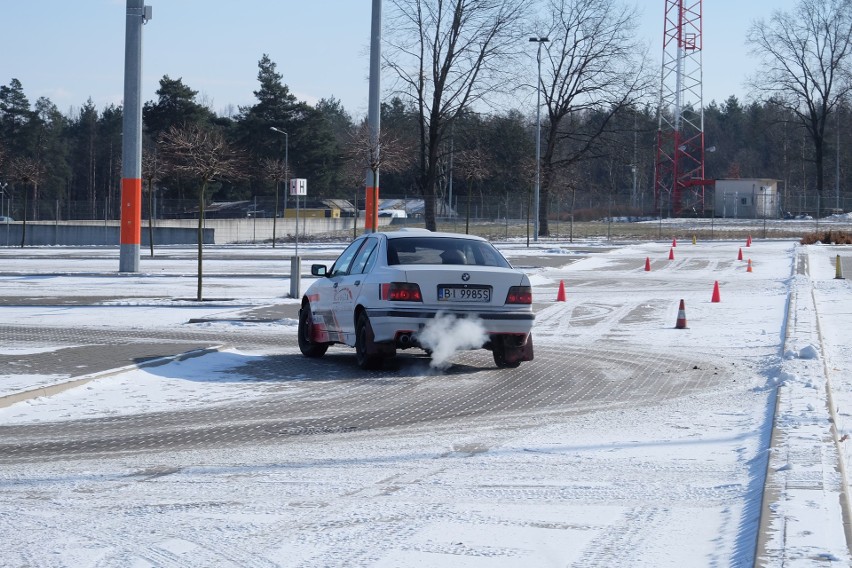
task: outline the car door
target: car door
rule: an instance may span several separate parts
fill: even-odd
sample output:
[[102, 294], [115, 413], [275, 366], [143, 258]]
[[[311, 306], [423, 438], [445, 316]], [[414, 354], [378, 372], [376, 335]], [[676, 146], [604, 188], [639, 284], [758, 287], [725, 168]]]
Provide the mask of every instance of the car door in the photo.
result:
[[356, 253], [346, 273], [338, 277], [334, 303], [332, 310], [339, 330], [345, 337], [344, 341], [348, 344], [354, 343], [355, 333], [355, 327], [354, 312], [360, 295], [362, 291], [368, 267], [372, 264], [371, 260], [377, 252], [378, 244], [378, 239], [374, 237], [365, 237], [363, 244]]
[[317, 320], [323, 324], [332, 341], [344, 341], [341, 332], [341, 327], [336, 318], [336, 304], [340, 301], [339, 288], [341, 280], [348, 274], [352, 262], [365, 239], [361, 238], [351, 243], [340, 255], [329, 270], [326, 277], [317, 281], [313, 288], [312, 297], [309, 298], [312, 304], [312, 310]]

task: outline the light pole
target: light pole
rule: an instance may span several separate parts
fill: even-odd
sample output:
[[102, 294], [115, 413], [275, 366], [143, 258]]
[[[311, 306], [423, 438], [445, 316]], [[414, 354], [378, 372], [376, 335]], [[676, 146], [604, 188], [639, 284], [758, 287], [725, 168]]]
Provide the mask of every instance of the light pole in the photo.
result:
[[[290, 298], [298, 298], [300, 293], [301, 265], [301, 261], [298, 250], [298, 226], [299, 222], [298, 209], [299, 204], [297, 193], [296, 198], [297, 209], [295, 233], [295, 251], [294, 256], [291, 256], [290, 277]], [[275, 127], [270, 127], [271, 130], [285, 136], [285, 192], [289, 190], [289, 169], [288, 158], [289, 136], [287, 132]], [[277, 220], [278, 206], [278, 184], [276, 184], [276, 198], [275, 215], [273, 219], [273, 248], [275, 241], [275, 224]]]
[[[382, 17], [382, 0], [373, 0], [372, 4], [368, 101], [368, 120], [370, 148], [378, 165], [381, 152], [381, 102], [380, 98], [381, 76], [381, 39]], [[379, 167], [368, 167], [365, 173], [366, 184], [365, 215], [365, 231], [369, 233], [378, 232], [379, 182]]]
[[[289, 174], [288, 157], [289, 137], [288, 133], [273, 126], [269, 129], [285, 136], [285, 193], [289, 187]], [[279, 184], [276, 180], [275, 207], [273, 220], [273, 224], [272, 247], [275, 248], [276, 234], [276, 226], [278, 214], [279, 200]], [[298, 225], [296, 229], [298, 233]]]
[[9, 209], [9, 199], [6, 193], [6, 188], [8, 187], [8, 183], [4, 182], [5, 183], [0, 183], [0, 215], [4, 215], [3, 203], [2, 199], [5, 198], [6, 206], [7, 207], [6, 211], [5, 216], [11, 216]]
[[[142, 168], [142, 28], [152, 17], [152, 7], [144, 5], [144, 0], [127, 0], [125, 46], [123, 115], [122, 120], [122, 160], [120, 244], [119, 272], [138, 272], [141, 246]], [[199, 241], [199, 248], [203, 244]]]
[[534, 197], [534, 241], [538, 242], [539, 232], [540, 200], [540, 160], [541, 146], [540, 133], [541, 129], [540, 110], [541, 106], [540, 102], [541, 96], [541, 48], [544, 43], [549, 42], [549, 38], [545, 37], [531, 37], [528, 41], [538, 43], [537, 54], [537, 66], [538, 70], [537, 91], [537, 113], [536, 136], [536, 167]]
[[840, 108], [839, 105], [837, 109], [836, 126], [836, 153], [835, 176], [835, 197], [836, 195], [835, 213], [841, 213], [840, 204]]

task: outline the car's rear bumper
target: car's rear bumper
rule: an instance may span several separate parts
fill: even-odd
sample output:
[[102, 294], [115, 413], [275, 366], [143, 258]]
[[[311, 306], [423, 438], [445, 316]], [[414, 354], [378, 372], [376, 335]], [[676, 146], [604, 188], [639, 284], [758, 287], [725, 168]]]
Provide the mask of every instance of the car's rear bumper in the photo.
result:
[[480, 321], [486, 333], [490, 335], [501, 334], [524, 335], [530, 334], [535, 317], [532, 312], [520, 311], [501, 311], [451, 310], [409, 309], [392, 308], [384, 309], [367, 310], [376, 342], [395, 341], [401, 333], [417, 334], [439, 315], [448, 315], [458, 318], [476, 319]]

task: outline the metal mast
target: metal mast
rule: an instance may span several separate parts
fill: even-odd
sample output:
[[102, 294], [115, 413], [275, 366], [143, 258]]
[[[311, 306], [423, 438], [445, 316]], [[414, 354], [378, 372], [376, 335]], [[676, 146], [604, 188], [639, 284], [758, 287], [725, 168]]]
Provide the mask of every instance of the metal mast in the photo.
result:
[[366, 168], [365, 233], [378, 232], [379, 186], [379, 168], [373, 169], [373, 164], [380, 163], [381, 146], [380, 141], [380, 125], [381, 107], [380, 96], [382, 4], [382, 0], [372, 0], [372, 7], [369, 88], [368, 97], [368, 121], [370, 141], [370, 151], [371, 167]]
[[660, 97], [658, 111], [658, 129], [655, 171], [655, 196], [657, 209], [662, 216], [664, 199], [668, 196], [672, 214], [676, 216], [683, 214], [700, 215], [704, 214], [704, 186], [714, 183], [704, 179], [705, 163], [702, 70], [702, 0], [665, 0], [665, 12]]
[[141, 94], [142, 72], [142, 26], [150, 20], [152, 15], [152, 7], [144, 5], [144, 0], [127, 0], [125, 51], [122, 159], [120, 242], [119, 272], [138, 272], [141, 243], [141, 235], [142, 175], [141, 171], [142, 145], [142, 107]]

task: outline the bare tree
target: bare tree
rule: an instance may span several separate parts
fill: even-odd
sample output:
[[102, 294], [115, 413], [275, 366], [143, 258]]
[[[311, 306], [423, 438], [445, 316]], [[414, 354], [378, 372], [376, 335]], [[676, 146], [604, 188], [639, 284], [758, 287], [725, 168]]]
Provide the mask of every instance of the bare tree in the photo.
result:
[[533, 193], [532, 192], [536, 171], [536, 163], [533, 155], [518, 162], [518, 169], [523, 185], [527, 190], [525, 199], [526, 223], [526, 244], [528, 248], [530, 244], [530, 225]]
[[242, 153], [232, 148], [225, 139], [220, 130], [200, 125], [189, 125], [182, 128], [173, 126], [162, 135], [160, 143], [169, 168], [175, 173], [182, 174], [198, 179], [200, 183], [198, 202], [199, 215], [198, 220], [198, 258], [197, 301], [202, 301], [203, 237], [205, 195], [210, 182], [233, 180], [243, 177], [245, 169], [245, 158]]
[[[567, 168], [583, 160], [598, 157], [597, 143], [611, 128], [613, 117], [647, 93], [651, 83], [644, 70], [643, 48], [635, 38], [638, 16], [635, 8], [622, 6], [618, 0], [548, 0], [547, 13], [548, 18], [543, 35], [549, 38], [542, 61], [541, 89], [547, 116], [542, 157], [542, 171], [539, 228], [540, 237], [549, 235], [548, 210], [549, 195], [558, 179], [557, 170]], [[583, 129], [575, 128], [580, 119], [593, 113], [597, 116], [595, 121], [583, 120]]]
[[276, 240], [277, 220], [279, 212], [279, 203], [280, 183], [285, 181], [285, 186], [284, 190], [286, 193], [289, 189], [286, 184], [290, 177], [289, 164], [284, 160], [268, 158], [264, 158], [261, 162], [261, 169], [265, 178], [275, 182], [275, 202], [273, 220], [272, 247], [275, 248], [276, 244]]
[[805, 128], [813, 145], [817, 179], [817, 193], [821, 196], [824, 185], [823, 171], [826, 127], [829, 116], [852, 91], [849, 60], [852, 53], [852, 4], [847, 0], [801, 0], [792, 12], [775, 11], [768, 22], [760, 20], [753, 23], [747, 37], [754, 53], [762, 59], [759, 75], [750, 80], [753, 91], [763, 99], [773, 101], [794, 114]]
[[[348, 141], [344, 144], [345, 176], [349, 180], [363, 179], [365, 170], [369, 169], [373, 175], [373, 179], [378, 179], [379, 170], [388, 173], [400, 172], [412, 162], [412, 148], [405, 140], [394, 137], [387, 131], [381, 131], [377, 144], [373, 139], [370, 133], [369, 124], [365, 121], [350, 130]], [[356, 224], [357, 222], [357, 198], [356, 200]]]
[[24, 249], [26, 236], [28, 200], [28, 187], [32, 185], [34, 195], [37, 194], [37, 188], [42, 182], [45, 176], [45, 169], [43, 164], [38, 160], [34, 158], [24, 157], [13, 158], [10, 165], [13, 180], [19, 182], [22, 186], [23, 201], [22, 234], [20, 247]]
[[470, 149], [459, 152], [457, 159], [459, 171], [465, 179], [467, 183], [467, 196], [465, 233], [469, 235], [469, 230], [471, 214], [471, 201], [475, 183], [480, 182], [490, 175], [489, 158], [485, 152], [479, 147], [475, 147]]
[[153, 228], [154, 206], [153, 200], [154, 190], [154, 184], [162, 179], [165, 170], [163, 162], [159, 159], [157, 149], [158, 148], [154, 147], [144, 152], [142, 158], [142, 178], [147, 181], [148, 193], [148, 202], [149, 224], [148, 222], [149, 236], [150, 256], [154, 258], [154, 241]]
[[358, 165], [356, 161], [347, 159], [346, 152], [344, 152], [343, 161], [341, 171], [341, 180], [348, 187], [354, 188], [353, 201], [353, 239], [358, 237], [358, 197], [361, 192], [365, 190], [365, 183], [364, 168]]
[[468, 108], [479, 103], [484, 103], [513, 84], [508, 75], [516, 67], [510, 63], [523, 45], [521, 31], [522, 19], [531, 5], [530, 0], [390, 0], [394, 10], [386, 36], [390, 46], [387, 65], [394, 70], [401, 84], [400, 95], [414, 99], [418, 117], [419, 143], [418, 183], [425, 202], [425, 227], [433, 231], [436, 227], [436, 205], [435, 201], [441, 146], [447, 125]]

